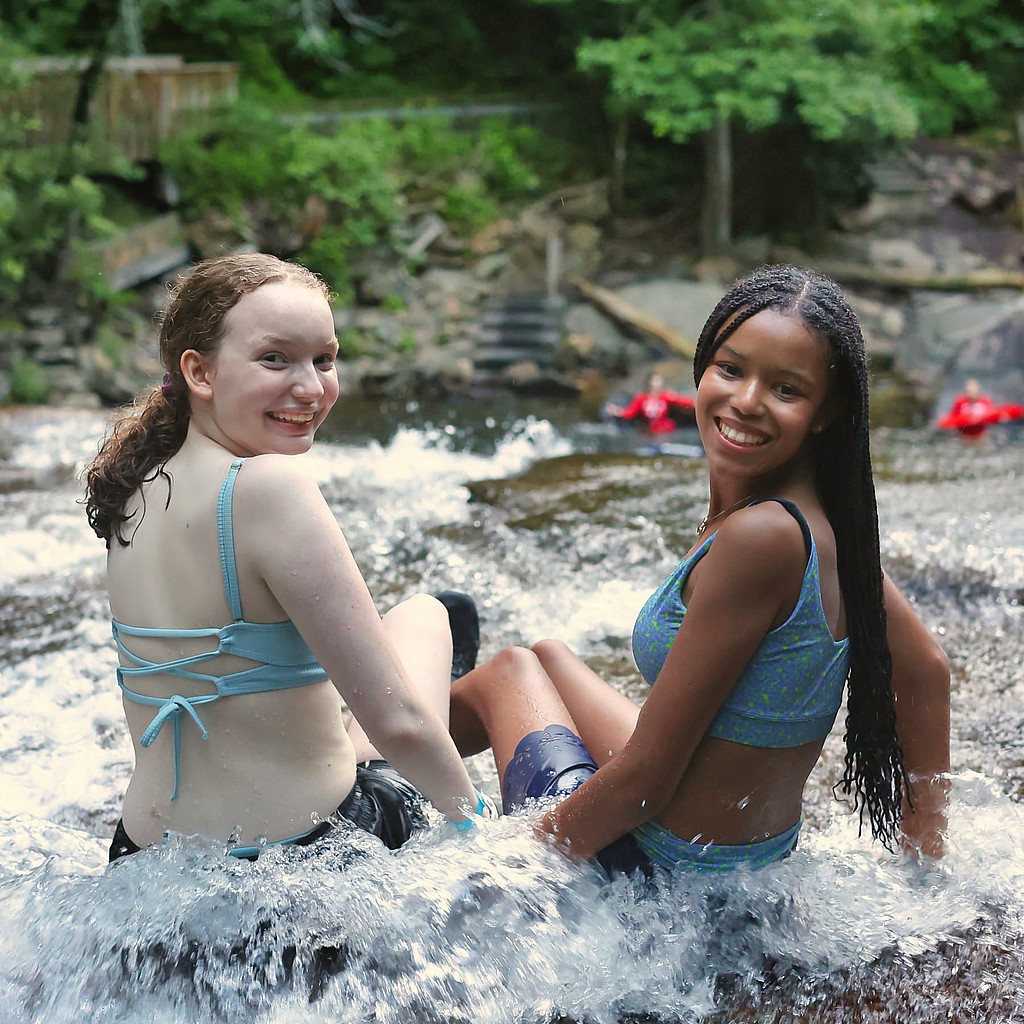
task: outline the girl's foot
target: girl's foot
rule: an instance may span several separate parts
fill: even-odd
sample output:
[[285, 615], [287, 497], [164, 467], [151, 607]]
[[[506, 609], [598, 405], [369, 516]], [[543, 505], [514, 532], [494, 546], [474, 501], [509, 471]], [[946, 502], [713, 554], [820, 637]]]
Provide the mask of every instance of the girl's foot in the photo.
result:
[[447, 608], [453, 643], [453, 652], [451, 676], [452, 682], [469, 672], [475, 667], [480, 641], [479, 619], [476, 606], [472, 597], [465, 593], [451, 590], [447, 590], [433, 596]]

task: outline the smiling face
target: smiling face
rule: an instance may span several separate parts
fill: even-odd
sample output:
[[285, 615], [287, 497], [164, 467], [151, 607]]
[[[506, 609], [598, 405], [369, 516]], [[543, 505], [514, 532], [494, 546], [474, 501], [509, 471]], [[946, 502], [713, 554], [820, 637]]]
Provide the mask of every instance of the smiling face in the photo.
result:
[[224, 317], [224, 332], [215, 352], [207, 357], [191, 349], [182, 356], [182, 371], [192, 393], [192, 415], [197, 427], [235, 455], [243, 457], [264, 453], [299, 454], [310, 449], [316, 429], [321, 425], [340, 394], [335, 360], [338, 349], [331, 306], [321, 293], [296, 280], [287, 279], [266, 284], [243, 296]]
[[754, 489], [758, 479], [774, 480], [809, 452], [811, 433], [827, 426], [836, 410], [829, 396], [828, 344], [809, 331], [800, 318], [766, 308], [745, 321], [716, 349], [699, 382], [696, 398], [696, 420], [711, 469], [747, 478]]

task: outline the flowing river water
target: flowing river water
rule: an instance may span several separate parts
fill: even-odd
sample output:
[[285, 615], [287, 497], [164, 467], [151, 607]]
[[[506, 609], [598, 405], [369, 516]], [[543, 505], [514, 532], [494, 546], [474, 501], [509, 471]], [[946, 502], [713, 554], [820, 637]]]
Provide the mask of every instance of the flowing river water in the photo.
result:
[[[316, 857], [276, 847], [252, 864], [224, 857], [222, 846], [183, 836], [107, 869], [106, 850], [133, 759], [115, 681], [104, 586], [103, 549], [86, 524], [78, 475], [105, 427], [102, 412], [27, 409], [0, 413], [0, 1016], [3, 1022], [376, 1022], [758, 1022], [1024, 1022], [1024, 508], [1024, 437], [999, 427], [976, 449], [928, 431], [877, 431], [873, 438], [884, 563], [949, 652], [953, 673], [953, 780], [947, 855], [926, 872], [864, 837], [832, 789], [841, 772], [842, 742], [837, 728], [809, 785], [804, 832], [797, 853], [780, 865], [711, 882], [685, 875], [663, 877], [652, 892], [621, 878], [612, 884], [535, 843], [523, 818], [503, 819], [461, 836], [440, 825], [393, 855], [368, 839], [344, 836]], [[415, 591], [457, 588], [473, 592], [482, 611], [483, 655], [551, 635], [565, 639], [608, 679], [641, 698], [628, 642], [637, 608], [683, 553], [708, 498], [701, 462], [685, 444], [676, 455], [645, 455], [606, 428], [556, 404], [367, 409], [342, 402], [307, 461], [323, 487], [382, 609]], [[484, 755], [469, 762], [481, 786], [495, 792], [494, 768]]]

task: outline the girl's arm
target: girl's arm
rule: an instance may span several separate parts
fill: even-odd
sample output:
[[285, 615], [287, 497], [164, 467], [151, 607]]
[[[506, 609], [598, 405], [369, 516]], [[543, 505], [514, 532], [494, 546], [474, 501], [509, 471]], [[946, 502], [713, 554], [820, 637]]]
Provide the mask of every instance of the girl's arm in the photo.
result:
[[298, 629], [370, 739], [393, 766], [425, 795], [439, 811], [455, 821], [463, 820], [478, 800], [472, 782], [445, 726], [410, 681], [385, 632], [380, 617], [341, 530], [314, 480], [291, 457], [271, 455], [249, 461], [236, 486], [236, 534], [274, 597]]
[[551, 834], [562, 848], [573, 857], [589, 858], [636, 826], [655, 817], [670, 803], [693, 755], [721, 705], [777, 617], [797, 599], [808, 557], [799, 525], [780, 505], [764, 505], [734, 514], [722, 525], [708, 554], [699, 563], [700, 577], [691, 594], [683, 621], [665, 663], [639, 715], [634, 733], [621, 753], [540, 820], [540, 829]]
[[695, 399], [690, 396], [673, 392], [663, 392], [663, 397], [671, 404], [681, 408], [692, 410], [695, 408]]
[[950, 672], [946, 654], [917, 615], [909, 602], [886, 575], [883, 580], [888, 639], [893, 665], [892, 678], [898, 734], [903, 751], [905, 769], [910, 780], [910, 792], [904, 798], [902, 830], [904, 846], [909, 852], [941, 857], [943, 850], [950, 765]]
[[647, 397], [647, 393], [639, 393], [622, 409], [614, 414], [619, 418], [628, 419], [634, 418], [641, 413]]

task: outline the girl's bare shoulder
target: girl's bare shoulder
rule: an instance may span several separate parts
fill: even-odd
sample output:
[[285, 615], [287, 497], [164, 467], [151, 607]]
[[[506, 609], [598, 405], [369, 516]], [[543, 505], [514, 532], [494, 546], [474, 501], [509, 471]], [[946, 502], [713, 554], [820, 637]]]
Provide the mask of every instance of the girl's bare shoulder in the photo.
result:
[[246, 459], [239, 471], [234, 492], [245, 500], [263, 500], [286, 498], [309, 498], [320, 494], [319, 484], [308, 466], [300, 457], [270, 453], [255, 456]]
[[764, 501], [738, 510], [730, 515], [720, 526], [711, 551], [717, 548], [720, 555], [728, 554], [742, 559], [779, 559], [793, 556], [802, 561], [806, 561], [806, 550], [803, 532], [800, 524], [790, 511], [778, 501]]

